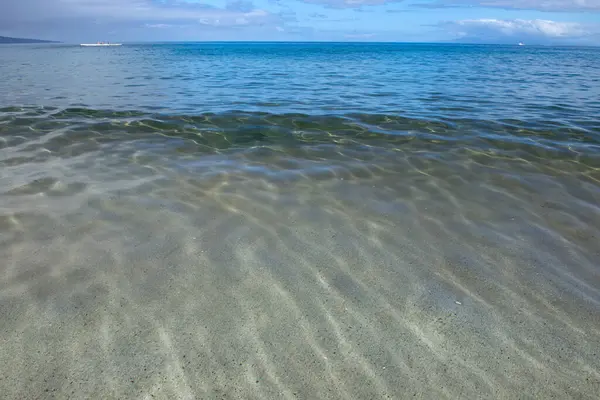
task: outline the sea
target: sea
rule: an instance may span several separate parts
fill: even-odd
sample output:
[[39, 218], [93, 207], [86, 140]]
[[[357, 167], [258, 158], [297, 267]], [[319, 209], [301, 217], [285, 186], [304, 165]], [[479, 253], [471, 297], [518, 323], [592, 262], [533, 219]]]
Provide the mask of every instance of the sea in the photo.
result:
[[118, 47], [83, 47], [65, 44], [2, 45], [0, 51], [0, 390], [5, 399], [405, 399], [596, 399], [600, 391], [600, 47], [373, 43], [210, 43], [126, 43]]

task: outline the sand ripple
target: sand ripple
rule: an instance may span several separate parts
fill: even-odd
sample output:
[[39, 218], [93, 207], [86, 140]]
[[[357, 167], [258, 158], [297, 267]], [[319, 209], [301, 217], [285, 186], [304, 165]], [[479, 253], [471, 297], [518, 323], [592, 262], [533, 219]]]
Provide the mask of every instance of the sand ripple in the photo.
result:
[[256, 115], [166, 117], [73, 110], [4, 111], [0, 128], [0, 259], [5, 260], [0, 270], [0, 386], [6, 398], [285, 398], [289, 399], [462, 398], [594, 398], [600, 389], [600, 280], [598, 239], [600, 234], [600, 164], [594, 132], [580, 130], [569, 136], [566, 129], [528, 131], [520, 139], [511, 124], [486, 125], [497, 137], [472, 134], [483, 122], [430, 123], [374, 116], [324, 117]]

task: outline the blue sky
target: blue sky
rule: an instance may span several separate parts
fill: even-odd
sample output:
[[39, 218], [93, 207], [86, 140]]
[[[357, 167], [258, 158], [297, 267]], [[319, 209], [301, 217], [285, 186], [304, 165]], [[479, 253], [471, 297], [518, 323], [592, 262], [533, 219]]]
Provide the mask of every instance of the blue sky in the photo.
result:
[[60, 40], [70, 42], [106, 40], [114, 41], [221, 40], [327, 41], [474, 42], [492, 43], [569, 44], [600, 45], [600, 0], [150, 0], [0, 0], [0, 35]]

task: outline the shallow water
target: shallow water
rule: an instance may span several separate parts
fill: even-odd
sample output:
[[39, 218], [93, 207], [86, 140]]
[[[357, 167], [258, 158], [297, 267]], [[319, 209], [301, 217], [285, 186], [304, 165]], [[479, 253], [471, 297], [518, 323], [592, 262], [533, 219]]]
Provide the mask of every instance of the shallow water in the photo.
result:
[[[600, 131], [597, 77], [600, 53], [593, 49], [527, 49], [483, 46], [323, 45], [213, 45], [142, 45], [112, 49], [83, 49], [65, 46], [9, 46], [0, 50], [12, 60], [0, 65], [0, 75], [15, 74], [9, 81], [0, 81], [0, 259], [5, 260], [0, 271], [0, 388], [7, 398], [361, 398], [593, 398], [600, 390]], [[127, 67], [138, 71], [130, 81], [141, 82], [144, 67], [151, 83], [172, 75], [164, 86], [141, 85], [127, 88], [117, 84]], [[501, 60], [512, 60], [515, 82], [499, 74]], [[495, 76], [486, 89], [464, 85]], [[379, 83], [385, 82], [389, 99], [379, 100]], [[175, 74], [189, 66], [190, 84]], [[392, 79], [402, 72], [413, 78], [401, 82]], [[94, 78], [109, 64], [104, 81]], [[44, 70], [33, 62], [41, 57], [46, 61]], [[282, 72], [286, 78], [259, 79]], [[447, 60], [443, 66], [432, 64], [431, 59]]]

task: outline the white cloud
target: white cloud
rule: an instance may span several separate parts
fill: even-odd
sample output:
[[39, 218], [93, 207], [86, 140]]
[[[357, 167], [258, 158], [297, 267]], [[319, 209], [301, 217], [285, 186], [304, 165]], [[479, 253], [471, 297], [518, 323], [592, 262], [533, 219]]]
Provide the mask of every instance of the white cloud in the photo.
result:
[[598, 25], [589, 25], [573, 22], [561, 22], [538, 19], [531, 20], [517, 19], [510, 20], [492, 19], [468, 19], [464, 20], [444, 22], [440, 24], [445, 30], [457, 39], [478, 41], [501, 42], [507, 41], [511, 42], [524, 41], [544, 43], [550, 41], [561, 41], [585, 38], [593, 39], [600, 31]]
[[300, 0], [306, 3], [318, 4], [333, 8], [360, 8], [364, 6], [373, 6], [403, 1], [401, 0]]
[[68, 41], [86, 41], [106, 37], [110, 31], [121, 40], [143, 41], [162, 40], [215, 40], [247, 38], [254, 41], [267, 31], [273, 32], [274, 26], [286, 26], [286, 20], [280, 15], [255, 6], [248, 0], [223, 1], [222, 8], [200, 3], [205, 0], [0, 0], [0, 36], [29, 37]]
[[0, 13], [0, 21], [27, 22], [62, 20], [74, 20], [79, 18], [100, 20], [121, 21], [148, 21], [152, 24], [168, 23], [168, 21], [208, 21], [212, 24], [218, 20], [221, 25], [234, 25], [260, 23], [273, 16], [264, 10], [252, 8], [249, 2], [231, 2], [227, 8], [218, 8], [201, 4], [175, 0], [168, 0], [160, 3], [149, 0], [2, 0], [2, 13]]
[[499, 32], [505, 35], [534, 34], [549, 37], [559, 37], [580, 36], [586, 33], [585, 29], [580, 23], [572, 23], [558, 22], [547, 20], [524, 20], [520, 19], [510, 20], [486, 19], [477, 19], [473, 20], [464, 20], [455, 22], [457, 25], [468, 29], [485, 29]]
[[600, 0], [436, 0], [432, 2], [418, 4], [418, 6], [431, 8], [448, 7], [475, 6], [494, 8], [531, 10], [548, 11], [584, 11], [591, 12], [600, 11]]

